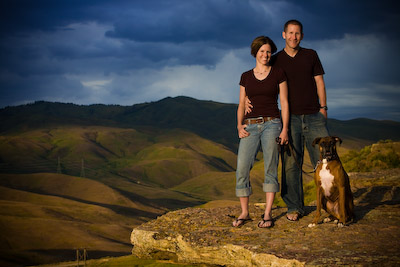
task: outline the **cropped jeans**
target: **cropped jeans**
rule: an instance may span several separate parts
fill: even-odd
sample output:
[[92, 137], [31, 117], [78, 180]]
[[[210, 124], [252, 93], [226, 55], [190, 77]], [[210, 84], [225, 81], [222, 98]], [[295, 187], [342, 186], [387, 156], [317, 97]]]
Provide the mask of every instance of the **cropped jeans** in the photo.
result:
[[322, 113], [318, 112], [318, 113], [307, 115], [290, 115], [290, 126], [289, 141], [293, 148], [295, 155], [288, 156], [287, 152], [284, 155], [284, 161], [282, 173], [282, 188], [281, 195], [288, 208], [288, 213], [293, 212], [297, 212], [301, 215], [304, 215], [304, 198], [302, 176], [302, 170], [300, 169], [295, 161], [296, 159], [301, 168], [303, 166], [304, 150], [304, 146], [306, 147], [310, 156], [312, 166], [315, 167], [319, 159], [319, 154], [320, 154], [318, 146], [313, 147], [312, 144], [315, 138], [320, 137], [324, 137], [329, 135], [327, 127], [326, 119]]
[[280, 134], [282, 126], [280, 119], [273, 119], [273, 120], [258, 124], [251, 124], [246, 127], [246, 131], [251, 134], [247, 137], [240, 139], [237, 162], [236, 179], [236, 197], [247, 197], [252, 194], [252, 190], [250, 180], [250, 172], [260, 146], [262, 147], [264, 163], [264, 171], [265, 175], [263, 186], [263, 192], [279, 192], [279, 187], [277, 169], [279, 161], [279, 153], [277, 147], [276, 139]]

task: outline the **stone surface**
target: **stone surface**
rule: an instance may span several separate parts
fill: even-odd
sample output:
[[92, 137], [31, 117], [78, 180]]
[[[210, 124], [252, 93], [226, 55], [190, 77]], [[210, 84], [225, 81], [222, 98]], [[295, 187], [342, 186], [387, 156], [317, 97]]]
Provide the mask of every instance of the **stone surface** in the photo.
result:
[[307, 227], [314, 217], [315, 206], [308, 206], [306, 215], [297, 222], [290, 222], [285, 219], [286, 209], [279, 207], [273, 208], [273, 216], [276, 220], [273, 229], [259, 229], [257, 225], [263, 212], [263, 205], [251, 204], [250, 214], [253, 220], [240, 228], [235, 228], [231, 226], [234, 217], [240, 214], [239, 204], [213, 208], [190, 208], [170, 212], [138, 227], [132, 231], [131, 240], [133, 247], [133, 254], [142, 258], [172, 259], [176, 261], [190, 263], [203, 263], [212, 265], [235, 266], [327, 266], [341, 265], [382, 266], [400, 266], [400, 169], [371, 173], [358, 173], [350, 174], [352, 188], [355, 199], [355, 208], [356, 218], [354, 222], [342, 228], [333, 223], [320, 224], [313, 228]]

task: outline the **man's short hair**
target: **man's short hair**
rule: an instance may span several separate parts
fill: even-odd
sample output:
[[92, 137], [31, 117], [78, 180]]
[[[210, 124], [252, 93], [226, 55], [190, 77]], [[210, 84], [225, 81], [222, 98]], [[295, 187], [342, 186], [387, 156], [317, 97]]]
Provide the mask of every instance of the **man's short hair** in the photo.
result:
[[252, 54], [255, 58], [258, 51], [263, 45], [268, 44], [271, 46], [271, 53], [274, 54], [277, 50], [277, 48], [275, 44], [269, 37], [265, 36], [260, 36], [256, 38], [255, 38], [252, 43], [251, 46], [251, 56]]
[[287, 21], [284, 26], [284, 31], [286, 32], [287, 29], [289, 25], [298, 25], [300, 27], [300, 31], [302, 35], [303, 33], [303, 26], [301, 22], [297, 20], [293, 19], [288, 21]]

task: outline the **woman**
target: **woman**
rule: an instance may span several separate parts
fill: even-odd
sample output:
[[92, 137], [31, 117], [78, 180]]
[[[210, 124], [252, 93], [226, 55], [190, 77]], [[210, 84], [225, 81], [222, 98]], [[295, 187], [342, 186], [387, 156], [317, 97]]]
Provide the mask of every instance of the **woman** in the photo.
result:
[[[249, 215], [249, 197], [252, 193], [249, 176], [250, 170], [253, 164], [260, 145], [263, 151], [265, 179], [264, 178], [263, 190], [266, 194], [266, 208], [261, 220], [257, 226], [261, 228], [269, 228], [274, 226], [274, 222], [272, 216], [272, 207], [275, 195], [279, 190], [277, 171], [279, 160], [279, 154], [275, 138], [280, 137], [280, 144], [285, 144], [288, 140], [288, 123], [289, 119], [288, 92], [286, 77], [282, 69], [273, 67], [270, 64], [271, 55], [277, 51], [276, 46], [272, 40], [265, 36], [255, 38], [251, 45], [251, 54], [256, 58], [256, 65], [253, 69], [243, 73], [240, 82], [240, 93], [239, 104], [237, 112], [237, 127], [240, 140], [239, 146], [236, 176], [236, 196], [239, 197], [242, 211], [238, 218], [233, 223], [233, 227], [239, 227], [251, 219]], [[245, 99], [247, 95], [253, 106], [252, 110], [249, 114], [245, 114]], [[277, 100], [279, 94], [281, 108], [282, 110], [280, 115]]]

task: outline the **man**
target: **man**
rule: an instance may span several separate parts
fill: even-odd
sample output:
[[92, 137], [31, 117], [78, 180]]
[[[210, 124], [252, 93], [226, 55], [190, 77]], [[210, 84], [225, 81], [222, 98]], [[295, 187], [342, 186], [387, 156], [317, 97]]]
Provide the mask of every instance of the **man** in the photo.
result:
[[285, 153], [282, 171], [282, 188], [281, 195], [288, 208], [286, 218], [290, 221], [298, 221], [299, 217], [304, 215], [304, 198], [301, 166], [303, 165], [304, 153], [304, 145], [310, 154], [311, 163], [315, 166], [319, 158], [319, 149], [312, 147], [313, 140], [317, 137], [329, 136], [326, 124], [327, 120], [327, 115], [326, 92], [323, 76], [324, 72], [322, 65], [317, 54], [314, 50], [300, 47], [300, 43], [304, 36], [302, 24], [296, 20], [291, 20], [285, 23], [284, 30], [281, 34], [285, 40], [285, 48], [276, 54], [273, 58], [272, 64], [281, 68], [285, 71], [287, 78], [288, 85], [290, 117], [289, 138], [294, 151], [294, 155], [289, 156]]

